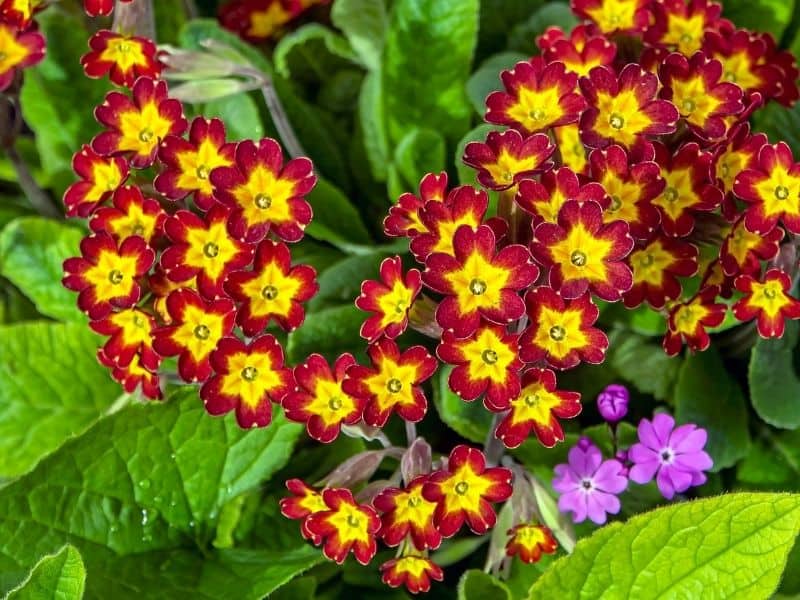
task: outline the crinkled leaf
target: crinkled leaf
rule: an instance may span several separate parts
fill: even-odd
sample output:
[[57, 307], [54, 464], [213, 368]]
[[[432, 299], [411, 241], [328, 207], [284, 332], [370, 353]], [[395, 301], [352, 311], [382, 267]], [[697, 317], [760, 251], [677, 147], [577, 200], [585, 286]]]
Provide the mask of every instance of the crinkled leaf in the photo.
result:
[[723, 12], [722, 16], [731, 20], [738, 26], [761, 32], [769, 32], [779, 41], [792, 17], [795, 4], [795, 0], [726, 0], [723, 4]]
[[458, 584], [457, 590], [458, 594], [458, 600], [483, 600], [491, 598], [493, 600], [512, 600], [511, 593], [505, 584], [500, 580], [495, 577], [477, 569], [470, 569], [463, 574]]
[[7, 600], [80, 600], [84, 593], [86, 577], [86, 571], [80, 554], [76, 548], [70, 545], [66, 545], [60, 551], [53, 555], [43, 557], [36, 565], [23, 583], [8, 594]]
[[341, 190], [321, 177], [312, 191], [307, 198], [314, 212], [314, 217], [306, 230], [307, 234], [316, 239], [330, 243], [345, 251], [354, 252], [359, 252], [357, 246], [370, 244], [370, 237], [358, 212]]
[[435, 130], [414, 128], [400, 140], [395, 150], [395, 164], [399, 173], [405, 181], [404, 189], [416, 189], [420, 181], [425, 174], [430, 172], [437, 173], [445, 170], [446, 152], [446, 146], [444, 138]]
[[336, 0], [331, 10], [331, 18], [335, 26], [342, 30], [364, 65], [370, 70], [377, 70], [380, 66], [380, 62], [388, 21], [387, 9], [385, 0]]
[[529, 56], [516, 52], [503, 52], [487, 58], [469, 78], [466, 89], [473, 106], [478, 115], [483, 116], [486, 111], [485, 100], [492, 91], [504, 89], [500, 78], [500, 71], [512, 68], [517, 62], [527, 60]]
[[372, 175], [379, 181], [385, 181], [387, 176], [387, 165], [390, 153], [381, 82], [380, 72], [371, 72], [365, 78], [360, 91], [358, 106], [358, 117], [365, 150]]
[[788, 321], [786, 325], [785, 335], [780, 339], [759, 339], [751, 351], [748, 375], [751, 402], [755, 410], [764, 421], [776, 427], [794, 429], [800, 426], [800, 380], [794, 366], [793, 353], [800, 336], [800, 324], [796, 321]]
[[317, 85], [333, 76], [339, 70], [353, 67], [357, 59], [347, 40], [336, 32], [318, 23], [309, 23], [283, 37], [276, 46], [273, 56], [275, 69], [278, 74], [301, 85], [313, 84]]

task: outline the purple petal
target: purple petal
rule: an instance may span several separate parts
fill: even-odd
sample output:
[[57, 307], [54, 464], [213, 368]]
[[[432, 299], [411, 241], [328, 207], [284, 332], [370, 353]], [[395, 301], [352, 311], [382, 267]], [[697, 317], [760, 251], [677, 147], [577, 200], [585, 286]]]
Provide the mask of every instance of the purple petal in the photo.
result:
[[667, 465], [662, 467], [657, 476], [657, 484], [662, 493], [668, 500], [673, 496], [667, 496], [665, 489], [669, 491], [672, 495], [686, 491], [691, 486], [692, 478], [692, 474], [670, 465]]
[[660, 460], [660, 449], [654, 449], [639, 443], [632, 445], [628, 452], [628, 460], [635, 463], [648, 462], [654, 460]]
[[652, 480], [659, 468], [661, 464], [660, 460], [657, 457], [648, 461], [637, 462], [629, 471], [629, 478], [636, 483], [641, 484], [646, 484]]
[[662, 448], [668, 445], [669, 439], [675, 424], [674, 418], [665, 413], [658, 413], [653, 418], [652, 424], [654, 432], [659, 443], [659, 448]]
[[602, 491], [614, 494], [620, 493], [627, 488], [628, 482], [627, 478], [620, 474], [624, 467], [620, 462], [614, 459], [611, 459], [604, 462], [597, 471], [593, 479], [596, 487]]
[[600, 451], [597, 447], [592, 445], [583, 450], [577, 446], [570, 449], [568, 456], [568, 460], [571, 467], [579, 477], [592, 476], [602, 461], [602, 455]]
[[587, 512], [586, 499], [586, 495], [578, 491], [574, 491], [565, 494], [559, 497], [558, 504], [559, 510], [563, 513], [572, 512], [572, 518], [575, 523], [585, 521]]
[[694, 487], [705, 484], [704, 483], [708, 480], [705, 474], [701, 472], [692, 472], [692, 481], [691, 486]]
[[675, 429], [670, 437], [669, 444], [672, 449], [677, 453], [687, 453], [701, 450], [705, 447], [707, 440], [707, 433], [705, 429], [699, 428], [692, 424], [686, 424]]
[[619, 511], [620, 507], [619, 500], [613, 494], [605, 494], [601, 492], [596, 492], [589, 495], [587, 499], [587, 513], [590, 520], [597, 524], [604, 524], [607, 519], [607, 512], [615, 513]]
[[563, 463], [555, 466], [555, 476], [552, 482], [552, 486], [557, 492], [562, 493], [568, 492], [580, 488], [580, 480], [576, 475], [573, 470]]
[[690, 472], [708, 470], [713, 466], [713, 462], [708, 454], [703, 451], [697, 451], [695, 452], [676, 454], [673, 464], [679, 469]]

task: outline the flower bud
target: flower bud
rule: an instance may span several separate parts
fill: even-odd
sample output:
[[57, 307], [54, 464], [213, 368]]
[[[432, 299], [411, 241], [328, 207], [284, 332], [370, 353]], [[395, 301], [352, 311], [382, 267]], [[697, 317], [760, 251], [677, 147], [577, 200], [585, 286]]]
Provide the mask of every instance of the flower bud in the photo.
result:
[[598, 410], [603, 418], [610, 423], [615, 423], [624, 418], [627, 413], [629, 398], [629, 392], [625, 386], [618, 384], [611, 384], [604, 389], [599, 395], [597, 399]]

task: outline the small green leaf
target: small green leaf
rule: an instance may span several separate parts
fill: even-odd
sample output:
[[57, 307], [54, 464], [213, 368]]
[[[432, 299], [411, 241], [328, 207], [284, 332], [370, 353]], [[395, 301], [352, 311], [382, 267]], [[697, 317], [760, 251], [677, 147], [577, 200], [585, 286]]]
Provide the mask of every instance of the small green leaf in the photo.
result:
[[395, 152], [395, 164], [406, 183], [406, 189], [416, 189], [425, 173], [437, 173], [445, 170], [446, 153], [445, 140], [440, 134], [433, 130], [415, 128], [408, 132], [397, 145]]
[[795, 0], [726, 0], [723, 5], [723, 17], [730, 19], [739, 27], [746, 27], [755, 31], [771, 33], [778, 41], [791, 20], [795, 4]]
[[439, 370], [434, 389], [434, 403], [439, 416], [443, 422], [461, 436], [475, 443], [483, 443], [486, 439], [493, 420], [493, 415], [483, 405], [479, 400], [467, 402], [458, 397], [450, 388], [448, 384], [448, 377], [453, 368], [447, 367]]
[[678, 423], [695, 423], [708, 431], [708, 443], [706, 449], [714, 461], [713, 472], [731, 466], [746, 455], [750, 447], [750, 440], [744, 396], [739, 386], [726, 371], [719, 353], [713, 347], [704, 352], [688, 356], [685, 360], [679, 372], [675, 393], [676, 411], [675, 418]]
[[275, 69], [281, 76], [301, 85], [318, 85], [342, 69], [351, 68], [357, 63], [357, 59], [347, 40], [336, 32], [318, 23], [309, 23], [284, 36], [275, 47], [273, 58]]
[[228, 140], [233, 141], [248, 139], [258, 140], [264, 137], [265, 133], [257, 104], [250, 94], [238, 94], [209, 102], [204, 106], [202, 112], [207, 117], [217, 117], [223, 120], [226, 126], [226, 135]]
[[[388, 253], [382, 252], [377, 252], [373, 254], [356, 255], [347, 257], [331, 266], [318, 277], [318, 281], [320, 288], [318, 293], [309, 303], [308, 307], [310, 311], [316, 311], [327, 306], [353, 302], [359, 294], [362, 281], [368, 279], [374, 279], [378, 274], [380, 263]], [[362, 313], [366, 319], [368, 313]]]
[[388, 22], [388, 18], [385, 0], [336, 0], [331, 10], [331, 18], [334, 25], [342, 30], [364, 65], [371, 71], [379, 69]]
[[359, 333], [361, 324], [365, 318], [365, 314], [353, 305], [349, 304], [325, 309], [308, 315], [302, 326], [289, 334], [287, 349], [287, 356], [290, 363], [295, 364], [303, 361], [312, 353], [320, 353], [328, 359], [333, 360], [343, 352], [349, 352], [357, 354], [356, 350], [363, 348], [366, 343], [360, 337]]
[[80, 229], [40, 217], [22, 217], [11, 222], [0, 233], [0, 274], [8, 279], [33, 301], [40, 313], [62, 321], [86, 321], [76, 305], [77, 298], [75, 293], [63, 287], [60, 282], [63, 276], [63, 261], [71, 256], [80, 256], [79, 243], [84, 234]]
[[505, 584], [500, 580], [482, 571], [475, 569], [470, 569], [464, 573], [459, 581], [457, 589], [458, 596], [458, 600], [512, 600], [511, 593]]
[[713, 597], [752, 599], [768, 598], [777, 585], [789, 551], [800, 528], [800, 495], [762, 494], [739, 493], [676, 504], [634, 517], [624, 524], [616, 524], [602, 528], [590, 537], [579, 542], [572, 554], [559, 560], [531, 588], [529, 599], [550, 598], [570, 599], [587, 598], [635, 598], [639, 599]]
[[644, 337], [627, 332], [620, 331], [613, 334], [609, 355], [609, 363], [619, 374], [623, 378], [634, 385], [642, 393], [652, 394], [657, 400], [671, 400], [676, 380], [682, 364], [682, 359], [678, 357], [671, 357], [666, 354], [660, 344], [654, 343]]
[[387, 169], [390, 153], [381, 82], [380, 72], [370, 72], [364, 80], [360, 92], [358, 104], [358, 117], [365, 150], [372, 175], [379, 181], [385, 181], [387, 177]]
[[800, 490], [800, 431], [788, 431], [777, 433], [773, 433], [765, 426], [745, 458], [737, 466], [737, 480], [749, 488], [767, 490], [776, 489], [796, 491]]
[[773, 426], [789, 429], [800, 427], [800, 380], [794, 367], [793, 352], [800, 336], [800, 324], [796, 321], [787, 321], [784, 336], [780, 339], [759, 339], [751, 352], [748, 376], [752, 406], [762, 419]]
[[8, 600], [79, 600], [83, 597], [86, 578], [86, 571], [80, 554], [77, 549], [70, 545], [66, 545], [56, 554], [43, 557], [35, 566], [26, 580], [18, 587], [10, 592], [6, 598]]
[[352, 204], [340, 189], [320, 177], [313, 191], [306, 197], [315, 213], [313, 219], [306, 230], [308, 235], [318, 240], [328, 242], [347, 252], [359, 252], [358, 245], [368, 245], [372, 242], [370, 236], [360, 216]]
[[470, 77], [467, 83], [467, 93], [477, 114], [482, 117], [486, 111], [485, 100], [490, 93], [503, 88], [500, 76], [501, 71], [512, 68], [518, 62], [527, 60], [529, 56], [516, 52], [502, 52], [486, 59]]

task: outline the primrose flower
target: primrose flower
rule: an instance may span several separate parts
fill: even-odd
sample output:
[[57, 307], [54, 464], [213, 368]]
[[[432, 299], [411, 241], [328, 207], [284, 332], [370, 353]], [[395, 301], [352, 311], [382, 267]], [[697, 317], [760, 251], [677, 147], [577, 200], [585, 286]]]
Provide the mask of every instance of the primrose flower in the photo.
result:
[[579, 523], [588, 518], [596, 524], [606, 523], [607, 514], [617, 514], [622, 506], [617, 496], [627, 488], [628, 480], [624, 473], [624, 465], [616, 459], [604, 460], [600, 451], [589, 439], [584, 437], [568, 452], [568, 463], [556, 465], [553, 487], [560, 495], [557, 506], [561, 512], [571, 512], [573, 521]]
[[442, 581], [444, 577], [443, 570], [430, 559], [422, 556], [408, 555], [386, 561], [381, 565], [382, 581], [393, 588], [404, 586], [411, 594], [424, 593], [430, 591], [431, 580]]
[[571, 299], [579, 297], [589, 289], [600, 298], [607, 301], [616, 301], [632, 287], [632, 274], [624, 259], [635, 245], [626, 222], [618, 220], [604, 224], [602, 206], [592, 201], [581, 203], [575, 200], [567, 200], [559, 211], [557, 224], [544, 222], [536, 227], [531, 248], [534, 258], [543, 265], [549, 267], [549, 283], [554, 289], [558, 289], [564, 298]]
[[5, 91], [13, 82], [18, 69], [27, 68], [39, 63], [45, 57], [45, 38], [37, 31], [32, 30], [26, 31], [21, 31], [13, 25], [0, 21], [0, 92]]
[[323, 500], [321, 491], [316, 490], [297, 478], [285, 481], [285, 485], [292, 496], [282, 498], [279, 503], [280, 513], [287, 518], [295, 520], [302, 520], [301, 527], [301, 533], [305, 539], [310, 539], [316, 545], [321, 544], [322, 538], [314, 535], [306, 528], [307, 519], [310, 515], [328, 510], [327, 506]]
[[156, 79], [160, 76], [161, 66], [158, 60], [156, 45], [150, 40], [143, 37], [122, 35], [105, 29], [99, 31], [93, 35], [89, 42], [90, 52], [81, 58], [81, 63], [87, 76], [91, 78], [100, 78], [107, 75], [112, 82], [120, 86], [131, 87], [139, 77], [144, 77]]
[[278, 34], [284, 27], [288, 23], [302, 11], [300, 3], [293, 0], [235, 0], [222, 6], [220, 10], [220, 21], [223, 27], [238, 34], [243, 38], [252, 42], [261, 42]]
[[141, 297], [140, 279], [147, 273], [155, 259], [155, 253], [140, 236], [131, 236], [118, 244], [108, 233], [99, 233], [83, 238], [80, 244], [81, 257], [69, 258], [63, 264], [65, 275], [62, 282], [66, 288], [78, 292], [78, 307], [93, 320], [103, 319], [116, 308], [120, 309], [134, 306]]
[[721, 62], [723, 69], [723, 80], [736, 84], [747, 93], [757, 92], [767, 99], [778, 94], [782, 75], [781, 69], [777, 65], [764, 62], [768, 49], [765, 40], [744, 29], [732, 31], [727, 27], [719, 31], [710, 30], [706, 32], [702, 48], [706, 55]]
[[534, 57], [529, 61], [517, 63], [512, 69], [503, 71], [500, 76], [506, 90], [492, 92], [486, 99], [487, 110], [485, 117], [486, 122], [502, 125], [507, 125], [527, 134], [543, 131], [553, 127], [575, 122], [585, 107], [585, 101], [577, 89], [578, 74], [567, 71], [563, 62], [547, 62], [540, 57]]
[[506, 546], [506, 555], [511, 557], [518, 556], [522, 562], [529, 564], [537, 563], [543, 554], [554, 554], [558, 546], [551, 531], [548, 527], [534, 523], [522, 523], [507, 531], [510, 538]]
[[588, 161], [586, 147], [581, 139], [579, 125], [576, 123], [555, 128], [553, 131], [557, 146], [562, 158], [563, 165], [571, 169], [578, 174], [586, 174], [588, 166]]
[[696, 274], [698, 269], [698, 250], [696, 246], [684, 241], [660, 236], [643, 246], [635, 249], [628, 258], [633, 274], [633, 287], [622, 297], [626, 307], [633, 308], [646, 301], [652, 308], [659, 310], [663, 308], [668, 300], [674, 300], [680, 297], [682, 288], [679, 277], [690, 277]]
[[386, 545], [392, 547], [398, 546], [409, 536], [415, 548], [420, 551], [439, 548], [442, 537], [434, 524], [434, 514], [438, 504], [423, 497], [423, 488], [428, 479], [428, 475], [421, 475], [412, 480], [405, 488], [387, 487], [374, 498], [373, 503], [376, 509], [382, 513], [381, 537]]
[[212, 373], [210, 355], [222, 338], [230, 334], [233, 328], [235, 316], [235, 306], [229, 299], [205, 300], [195, 291], [187, 288], [180, 288], [170, 293], [166, 301], [166, 307], [169, 317], [169, 325], [155, 330], [153, 347], [162, 356], [178, 356], [178, 373], [186, 382], [198, 382], [207, 380]]
[[213, 299], [224, 296], [223, 282], [228, 272], [248, 266], [253, 258], [253, 247], [231, 237], [228, 232], [227, 226], [230, 210], [218, 204], [208, 212], [203, 218], [188, 210], [180, 210], [167, 219], [163, 229], [172, 243], [162, 254], [160, 263], [169, 278], [178, 283], [197, 277], [197, 288], [204, 297]]
[[327, 509], [307, 516], [306, 529], [323, 544], [323, 554], [329, 559], [341, 564], [351, 551], [358, 562], [364, 565], [368, 564], [375, 554], [377, 549], [376, 536], [380, 530], [381, 522], [376, 512], [369, 506], [357, 504], [350, 490], [344, 489], [325, 489], [321, 494]]
[[788, 274], [777, 268], [768, 269], [761, 282], [750, 275], [742, 275], [736, 278], [735, 285], [736, 289], [745, 295], [732, 306], [734, 316], [741, 322], [757, 319], [758, 334], [765, 338], [775, 337], [779, 338], [783, 336], [786, 319], [800, 319], [800, 301], [788, 294], [793, 284]]
[[367, 280], [362, 282], [360, 295], [354, 302], [359, 309], [374, 314], [365, 320], [359, 334], [371, 344], [383, 335], [390, 339], [394, 339], [408, 327], [408, 311], [421, 290], [421, 275], [418, 269], [410, 269], [403, 277], [402, 266], [402, 259], [398, 256], [384, 259], [381, 263], [379, 272], [381, 281]]
[[114, 192], [112, 206], [101, 207], [94, 212], [89, 222], [90, 229], [95, 232], [106, 232], [119, 241], [123, 240], [131, 236], [140, 236], [149, 244], [162, 233], [167, 216], [157, 201], [151, 198], [145, 198], [139, 188], [134, 186], [124, 186], [119, 188]]
[[[609, 67], [597, 67], [579, 82], [589, 105], [582, 115], [580, 122], [581, 135], [585, 144], [591, 147], [604, 147], [612, 143], [617, 143], [628, 149], [637, 149], [646, 143], [645, 135], [660, 135], [674, 132], [680, 115], [674, 105], [668, 101], [655, 99], [658, 89], [658, 78], [636, 64], [627, 64], [618, 76]], [[622, 0], [600, 0], [614, 3]], [[627, 5], [639, 0], [628, 0]]]
[[721, 25], [729, 25], [728, 21], [720, 18], [722, 6], [715, 2], [708, 0], [662, 0], [651, 4], [655, 17], [645, 33], [644, 39], [651, 44], [663, 46], [676, 50], [687, 58], [702, 48], [706, 30], [718, 30]]
[[661, 413], [654, 416], [652, 420], [642, 419], [638, 427], [638, 442], [629, 449], [628, 458], [633, 464], [628, 475], [632, 481], [642, 484], [647, 483], [655, 477], [659, 490], [666, 499], [671, 500], [676, 493], [682, 493], [691, 487], [702, 485], [706, 480], [704, 472], [713, 466], [712, 460], [704, 450], [707, 439], [707, 432], [693, 424], [687, 424], [675, 428], [675, 420], [667, 414]]
[[216, 199], [234, 209], [229, 226], [231, 234], [247, 242], [257, 242], [263, 239], [269, 232], [273, 232], [284, 241], [295, 242], [303, 237], [305, 228], [312, 219], [312, 207], [303, 197], [313, 189], [317, 180], [310, 160], [304, 157], [293, 159], [283, 165], [283, 154], [279, 142], [267, 137], [257, 143], [250, 140], [241, 141], [236, 148], [234, 166], [220, 166], [211, 171], [210, 176]]
[[401, 353], [395, 342], [384, 338], [369, 346], [367, 352], [372, 363], [371, 367], [356, 365], [349, 368], [342, 386], [345, 392], [355, 397], [362, 398], [366, 401], [363, 418], [368, 425], [383, 428], [392, 412], [396, 412], [403, 419], [410, 422], [419, 422], [427, 413], [427, 401], [420, 384], [432, 376], [438, 365], [436, 359], [422, 346], [414, 346]]
[[[107, 16], [112, 13], [114, 6], [114, 0], [83, 0], [84, 9], [87, 14], [92, 17], [101, 16]], [[134, 0], [121, 0], [122, 2], [129, 3]]]
[[710, 344], [710, 337], [705, 328], [718, 326], [723, 322], [728, 307], [724, 304], [714, 302], [721, 288], [715, 285], [711, 285], [702, 289], [693, 298], [671, 307], [668, 318], [668, 330], [663, 341], [663, 346], [667, 355], [675, 355], [681, 350], [684, 339], [691, 350], [700, 351], [706, 350]]
[[136, 357], [142, 367], [153, 372], [157, 370], [161, 360], [158, 354], [153, 350], [152, 343], [153, 333], [156, 327], [155, 319], [149, 314], [137, 308], [130, 308], [112, 313], [103, 319], [90, 322], [90, 328], [100, 335], [110, 336], [102, 349], [104, 356], [115, 366], [123, 368], [128, 366]]
[[512, 400], [510, 411], [500, 423], [494, 434], [509, 448], [515, 448], [521, 445], [533, 430], [542, 445], [549, 448], [564, 439], [564, 434], [558, 419], [574, 418], [581, 412], [580, 393], [556, 390], [556, 375], [549, 369], [531, 368], [522, 375], [520, 394]]
[[129, 174], [129, 167], [127, 161], [121, 157], [103, 157], [98, 154], [88, 145], [84, 145], [81, 150], [74, 155], [72, 161], [72, 168], [82, 180], [69, 186], [64, 194], [63, 200], [67, 216], [72, 217], [78, 216], [84, 218], [89, 217], [98, 205], [104, 202], [125, 182]]
[[495, 525], [496, 515], [490, 503], [506, 501], [512, 494], [512, 473], [509, 469], [496, 467], [487, 468], [483, 452], [465, 445], [458, 445], [450, 453], [446, 469], [432, 473], [423, 488], [423, 497], [429, 501], [437, 503], [434, 519], [437, 528], [444, 538], [449, 538], [456, 534], [465, 522], [475, 534], [482, 535]]
[[0, 21], [6, 24], [15, 26], [22, 30], [26, 30], [31, 23], [34, 13], [43, 8], [40, 4], [43, 4], [42, 0], [0, 0]]
[[591, 20], [597, 27], [601, 33], [608, 35], [616, 32], [631, 33], [639, 33], [645, 30], [649, 25], [651, 16], [649, 9], [650, 2], [646, 0], [570, 0], [571, 7], [576, 16]]
[[171, 200], [180, 200], [192, 193], [196, 205], [203, 211], [209, 210], [215, 203], [210, 175], [216, 167], [231, 167], [234, 162], [235, 143], [226, 143], [225, 124], [218, 118], [208, 120], [202, 117], [196, 117], [191, 123], [188, 140], [176, 135], [169, 135], [162, 142], [157, 155], [166, 168], [154, 179], [154, 188]]
[[729, 132], [727, 140], [719, 144], [718, 148], [715, 152], [715, 160], [714, 164], [716, 183], [725, 195], [722, 207], [723, 214], [732, 222], [738, 213], [733, 190], [735, 179], [744, 169], [758, 169], [758, 153], [768, 142], [767, 136], [762, 133], [751, 134], [749, 123], [745, 122], [733, 127]]
[[301, 325], [305, 318], [305, 312], [302, 303], [311, 299], [320, 288], [316, 280], [316, 271], [310, 265], [301, 265], [291, 266], [291, 257], [289, 249], [285, 244], [267, 239], [258, 245], [255, 255], [253, 270], [232, 272], [227, 275], [224, 286], [225, 291], [234, 299], [241, 304], [237, 313], [237, 323], [246, 335], [252, 336], [264, 330], [271, 320], [275, 320], [283, 330], [292, 331]]
[[580, 76], [587, 76], [595, 66], [611, 66], [617, 54], [617, 46], [604, 36], [597, 34], [597, 29], [591, 25], [582, 24], [574, 27], [568, 36], [557, 26], [548, 27], [545, 31], [537, 40], [537, 44], [542, 52], [542, 56], [549, 62], [563, 62], [568, 72], [572, 72]]
[[446, 171], [437, 174], [427, 173], [422, 179], [419, 185], [419, 196], [407, 192], [402, 194], [391, 208], [383, 223], [385, 235], [392, 237], [413, 237], [428, 230], [420, 219], [420, 212], [427, 203], [432, 201], [443, 202], [447, 196], [448, 178]]
[[233, 337], [223, 337], [209, 357], [214, 373], [200, 388], [200, 395], [210, 415], [222, 415], [234, 410], [237, 422], [241, 428], [266, 427], [272, 420], [272, 402], [279, 403], [294, 386], [292, 371], [284, 366], [284, 356], [282, 348], [273, 335], [265, 334], [247, 343]]
[[520, 336], [520, 358], [527, 363], [534, 363], [543, 359], [552, 367], [562, 370], [572, 368], [582, 361], [594, 364], [602, 363], [609, 344], [608, 339], [602, 331], [592, 326], [599, 316], [599, 310], [593, 302], [588, 292], [573, 300], [566, 300], [553, 289], [546, 287], [538, 287], [528, 292], [525, 298], [530, 325]]
[[517, 292], [530, 286], [539, 274], [539, 269], [533, 263], [529, 250], [523, 245], [510, 245], [497, 252], [495, 236], [490, 227], [483, 225], [474, 230], [468, 226], [458, 227], [453, 240], [455, 256], [443, 253], [434, 253], [427, 257], [423, 280], [428, 287], [447, 296], [439, 303], [436, 312], [436, 320], [444, 330], [452, 331], [456, 337], [463, 338], [472, 335], [484, 320], [502, 324], [507, 324], [520, 318], [525, 313], [525, 305]]
[[790, 148], [784, 141], [773, 145], [764, 145], [759, 152], [757, 167], [744, 170], [738, 174], [734, 182], [734, 194], [749, 204], [745, 212], [744, 225], [751, 232], [761, 235], [765, 235], [775, 228], [780, 221], [790, 233], [796, 234], [800, 233], [800, 164], [795, 162]]
[[518, 357], [518, 335], [508, 333], [505, 326], [483, 323], [471, 337], [464, 339], [457, 339], [451, 332], [445, 331], [436, 352], [440, 360], [455, 366], [449, 376], [449, 387], [465, 401], [473, 401], [484, 393], [484, 405], [490, 410], [498, 412], [509, 408], [511, 400], [520, 394], [520, 378], [519, 373], [522, 363]]
[[515, 200], [518, 206], [535, 217], [534, 224], [543, 221], [556, 223], [560, 209], [568, 199], [573, 199], [581, 203], [592, 200], [599, 203], [605, 202], [606, 193], [602, 186], [594, 181], [583, 184], [574, 171], [567, 167], [557, 169], [548, 171], [542, 174], [539, 181], [528, 179], [522, 181], [519, 185]]
[[125, 366], [120, 366], [100, 349], [97, 356], [100, 363], [110, 369], [112, 378], [119, 383], [124, 391], [129, 394], [134, 393], [138, 387], [144, 397], [154, 400], [161, 400], [163, 395], [160, 387], [158, 374], [143, 366], [139, 355], [134, 355], [130, 363]]
[[305, 362], [295, 367], [294, 378], [297, 384], [295, 390], [285, 396], [282, 403], [286, 416], [289, 420], [306, 424], [306, 429], [310, 437], [322, 443], [330, 443], [338, 437], [343, 424], [352, 425], [360, 421], [365, 403], [363, 398], [352, 396], [341, 388], [347, 369], [356, 363], [352, 355], [345, 353], [337, 358], [332, 369], [321, 355], [315, 353], [310, 355]]
[[749, 274], [760, 273], [762, 262], [774, 259], [780, 251], [780, 243], [785, 235], [784, 229], [777, 227], [762, 235], [748, 231], [742, 216], [733, 226], [723, 242], [720, 254], [720, 262], [726, 276], [733, 276], [740, 274]]
[[477, 180], [486, 188], [496, 190], [508, 189], [518, 183], [521, 179], [528, 178], [551, 167], [552, 163], [547, 161], [555, 150], [547, 135], [539, 133], [525, 137], [513, 128], [502, 132], [490, 131], [485, 142], [471, 142], [466, 145], [463, 159], [464, 163], [478, 170]]
[[620, 384], [610, 384], [598, 395], [597, 402], [598, 410], [603, 419], [609, 423], [615, 424], [624, 418], [627, 414], [630, 395], [628, 389], [624, 386]]

